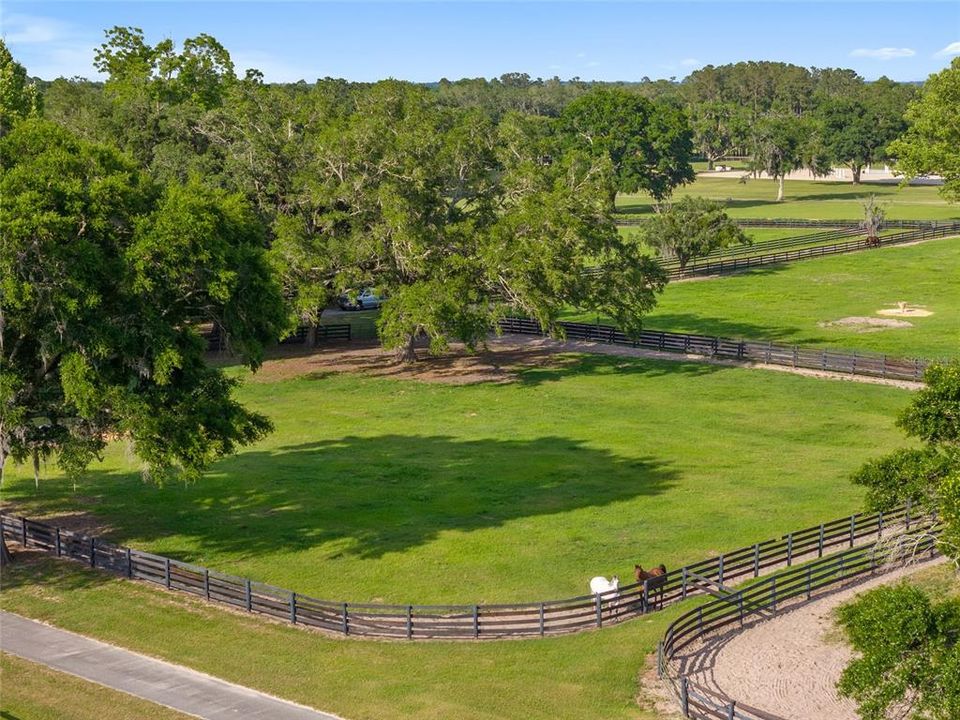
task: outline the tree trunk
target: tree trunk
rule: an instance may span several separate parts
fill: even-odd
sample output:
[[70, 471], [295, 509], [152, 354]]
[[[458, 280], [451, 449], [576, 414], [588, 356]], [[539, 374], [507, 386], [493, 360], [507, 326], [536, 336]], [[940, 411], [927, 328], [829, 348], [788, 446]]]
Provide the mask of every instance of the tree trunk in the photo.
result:
[[854, 165], [852, 168], [853, 185], [859, 185], [861, 181], [862, 166], [858, 165]]
[[777, 202], [782, 202], [784, 198], [784, 175], [780, 175], [778, 179], [778, 187]]
[[709, 157], [707, 159], [707, 170], [709, 171], [713, 171], [715, 166], [715, 163], [713, 158]]
[[418, 334], [412, 333], [405, 344], [397, 349], [396, 356], [398, 362], [403, 363], [416, 362], [415, 343]]

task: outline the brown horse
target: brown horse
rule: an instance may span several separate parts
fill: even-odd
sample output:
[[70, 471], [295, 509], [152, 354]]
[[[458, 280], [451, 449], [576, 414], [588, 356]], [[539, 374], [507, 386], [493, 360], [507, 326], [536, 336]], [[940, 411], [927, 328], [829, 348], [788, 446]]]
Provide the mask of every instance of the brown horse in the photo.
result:
[[635, 578], [638, 583], [645, 583], [646, 588], [654, 595], [654, 606], [662, 605], [662, 600], [663, 586], [667, 580], [667, 570], [664, 564], [660, 564], [659, 566], [648, 571], [644, 570], [641, 565], [635, 564]]

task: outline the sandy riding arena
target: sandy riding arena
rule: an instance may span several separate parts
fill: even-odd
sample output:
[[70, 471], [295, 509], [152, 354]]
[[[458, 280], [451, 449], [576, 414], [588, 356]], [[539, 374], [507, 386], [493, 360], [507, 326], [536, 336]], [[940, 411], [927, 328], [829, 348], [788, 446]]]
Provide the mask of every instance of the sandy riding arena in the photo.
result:
[[892, 583], [944, 560], [940, 558], [910, 566], [849, 586], [748, 627], [711, 638], [685, 656], [687, 672], [692, 682], [750, 707], [762, 710], [766, 715], [783, 720], [857, 720], [856, 703], [837, 695], [835, 685], [852, 656], [852, 651], [842, 639], [834, 624], [833, 613], [836, 608], [871, 588]]

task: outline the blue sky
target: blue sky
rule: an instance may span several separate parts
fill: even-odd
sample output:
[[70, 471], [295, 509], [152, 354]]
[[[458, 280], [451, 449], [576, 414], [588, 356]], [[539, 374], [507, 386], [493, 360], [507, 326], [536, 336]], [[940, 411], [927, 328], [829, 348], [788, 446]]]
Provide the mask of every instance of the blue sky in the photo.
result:
[[229, 49], [239, 72], [257, 66], [269, 81], [291, 81], [329, 76], [365, 81], [389, 77], [418, 81], [499, 75], [505, 72], [528, 72], [531, 76], [612, 80], [682, 77], [698, 67], [750, 59], [777, 60], [805, 66], [851, 67], [869, 80], [884, 75], [899, 80], [922, 80], [960, 54], [960, 2], [790, 1], [784, 0], [715, 2], [418, 2], [186, 2], [31, 2], [3, 0], [0, 30], [14, 55], [32, 74], [48, 79], [62, 75], [96, 77], [91, 61], [104, 29], [118, 24], [142, 27], [151, 43], [169, 36], [178, 42], [203, 32], [214, 35]]

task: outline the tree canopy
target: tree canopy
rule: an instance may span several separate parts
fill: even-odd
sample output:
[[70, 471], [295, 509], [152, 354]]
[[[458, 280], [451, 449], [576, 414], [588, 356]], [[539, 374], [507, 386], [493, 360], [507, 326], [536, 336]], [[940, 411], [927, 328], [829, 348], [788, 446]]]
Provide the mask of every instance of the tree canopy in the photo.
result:
[[234, 350], [253, 368], [260, 362], [264, 346], [282, 334], [286, 320], [282, 298], [265, 259], [263, 231], [244, 199], [196, 184], [159, 186], [116, 150], [79, 139], [50, 122], [27, 119], [0, 141], [0, 224], [4, 229], [0, 266], [0, 468], [8, 458], [38, 461], [52, 455], [70, 474], [81, 472], [113, 437], [126, 437], [148, 473], [159, 479], [177, 473], [191, 478], [217, 457], [262, 435], [270, 427], [265, 417], [246, 410], [230, 396], [235, 382], [204, 361], [205, 342], [197, 329], [202, 322], [222, 326]]
[[750, 239], [736, 223], [728, 217], [722, 204], [699, 197], [686, 196], [647, 222], [643, 232], [644, 241], [652, 247], [657, 248], [662, 256], [676, 259], [682, 272], [693, 258], [704, 256], [717, 249], [737, 244], [750, 244]]
[[858, 713], [863, 720], [886, 720], [894, 710], [897, 717], [913, 720], [952, 720], [960, 715], [960, 598], [932, 601], [922, 590], [905, 583], [896, 586], [873, 589], [852, 603], [839, 608], [839, 621], [858, 656], [844, 670], [838, 685], [840, 693], [858, 702]]
[[898, 158], [898, 168], [910, 178], [927, 174], [939, 174], [945, 179], [941, 192], [945, 198], [960, 202], [960, 95], [960, 58], [954, 58], [950, 67], [928, 78], [918, 99], [910, 105], [906, 115], [910, 127], [903, 136], [891, 144], [890, 152]]
[[692, 135], [687, 118], [681, 109], [666, 102], [652, 102], [641, 96], [621, 90], [601, 88], [592, 91], [570, 102], [564, 109], [561, 117], [562, 125], [572, 145], [589, 152], [596, 158], [608, 159], [613, 169], [615, 181], [611, 188], [611, 203], [616, 193], [648, 192], [658, 201], [667, 198], [675, 187], [691, 181], [695, 178], [690, 162], [692, 154]]

